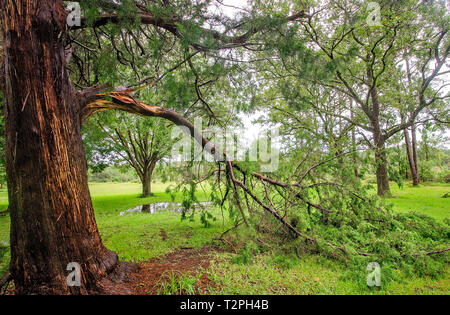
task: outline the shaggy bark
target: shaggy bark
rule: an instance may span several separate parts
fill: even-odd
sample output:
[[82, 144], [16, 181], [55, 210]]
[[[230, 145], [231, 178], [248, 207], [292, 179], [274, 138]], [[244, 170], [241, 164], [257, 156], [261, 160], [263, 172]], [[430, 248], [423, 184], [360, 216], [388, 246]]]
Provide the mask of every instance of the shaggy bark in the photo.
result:
[[[10, 272], [15, 284], [16, 294], [56, 294], [100, 292], [107, 290], [105, 279], [118, 265], [118, 258], [115, 253], [106, 249], [101, 240], [96, 224], [87, 181], [87, 165], [82, 144], [80, 108], [81, 95], [71, 85], [67, 70], [64, 49], [66, 14], [62, 1], [20, 1], [4, 0], [1, 4], [1, 20], [4, 54], [4, 80], [6, 147], [6, 160], [9, 206], [11, 221], [11, 253]], [[81, 267], [81, 287], [68, 286], [65, 279], [69, 273], [66, 269], [69, 262], [77, 262]]]

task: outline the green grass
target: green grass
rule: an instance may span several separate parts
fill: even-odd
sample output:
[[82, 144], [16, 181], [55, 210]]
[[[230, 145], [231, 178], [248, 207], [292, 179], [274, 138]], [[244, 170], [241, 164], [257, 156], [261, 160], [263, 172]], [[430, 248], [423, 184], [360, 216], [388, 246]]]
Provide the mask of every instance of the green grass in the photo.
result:
[[[427, 278], [411, 278], [403, 277], [401, 282], [388, 284], [380, 288], [370, 288], [343, 276], [348, 271], [343, 264], [317, 255], [306, 255], [300, 259], [293, 257], [285, 258], [275, 251], [256, 255], [241, 264], [236, 254], [218, 252], [213, 255], [210, 268], [206, 271], [215, 284], [209, 291], [216, 294], [449, 294], [450, 280], [448, 271], [440, 281]], [[204, 227], [197, 216], [194, 221], [182, 220], [178, 213], [161, 213], [151, 214], [139, 213], [120, 216], [121, 211], [141, 204], [165, 201], [170, 201], [170, 197], [165, 191], [167, 184], [153, 184], [154, 197], [140, 198], [140, 185], [133, 183], [92, 183], [90, 187], [98, 225], [104, 242], [108, 248], [117, 252], [121, 260], [134, 261], [139, 262], [162, 256], [181, 247], [202, 247], [211, 243], [213, 238], [229, 226], [228, 221], [222, 222], [220, 210], [213, 210], [217, 219], [208, 229]], [[394, 204], [394, 210], [399, 212], [414, 211], [425, 213], [440, 220], [450, 217], [450, 199], [440, 197], [450, 190], [449, 184], [414, 186], [406, 185], [402, 190], [391, 184], [393, 198], [388, 199]], [[6, 271], [9, 259], [9, 248], [3, 244], [9, 243], [9, 229], [10, 221], [8, 216], [0, 216], [0, 276]], [[6, 189], [0, 191], [0, 209], [5, 209], [7, 205]], [[198, 192], [197, 196], [199, 200], [205, 200], [208, 193]], [[170, 293], [173, 288], [166, 287], [161, 293]], [[161, 233], [162, 228], [167, 235], [167, 239], [163, 240]], [[175, 199], [180, 201], [182, 197], [179, 192]]]
[[445, 184], [441, 183], [437, 184], [420, 184], [417, 188], [406, 182], [404, 188], [400, 188], [395, 184], [391, 184], [391, 189], [393, 197], [388, 199], [394, 204], [394, 210], [401, 212], [417, 211], [435, 218], [441, 221], [446, 218], [450, 218], [450, 198], [441, 198], [445, 193], [450, 192], [450, 184]]
[[[122, 184], [118, 183], [96, 183], [90, 185], [93, 203], [100, 233], [103, 241], [108, 248], [116, 252], [121, 260], [132, 261], [143, 261], [169, 253], [179, 247], [201, 247], [208, 243], [221, 228], [221, 223], [217, 222], [207, 229], [202, 226], [197, 216], [194, 221], [182, 220], [180, 214], [167, 212], [151, 214], [139, 213], [119, 215], [121, 211], [143, 204], [170, 201], [170, 197], [165, 191], [167, 184], [153, 184], [154, 196], [143, 198], [139, 197], [141, 187], [140, 184], [126, 183]], [[202, 191], [197, 194], [197, 198], [201, 201], [207, 198], [206, 194]], [[161, 235], [161, 228], [168, 235], [167, 239], [163, 241]], [[174, 200], [178, 202], [182, 201], [182, 197], [179, 192]]]

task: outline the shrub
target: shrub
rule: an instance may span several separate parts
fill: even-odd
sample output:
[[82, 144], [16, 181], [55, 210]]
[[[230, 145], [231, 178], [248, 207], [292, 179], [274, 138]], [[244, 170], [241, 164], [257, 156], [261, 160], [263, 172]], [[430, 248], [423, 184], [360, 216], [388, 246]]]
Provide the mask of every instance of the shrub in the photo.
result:
[[94, 182], [130, 182], [138, 180], [137, 176], [134, 170], [130, 168], [126, 168], [114, 166], [109, 166], [98, 172], [94, 172], [90, 171], [88, 175], [89, 177], [89, 181]]
[[442, 181], [445, 183], [450, 183], [450, 173], [447, 173], [447, 174], [443, 176]]

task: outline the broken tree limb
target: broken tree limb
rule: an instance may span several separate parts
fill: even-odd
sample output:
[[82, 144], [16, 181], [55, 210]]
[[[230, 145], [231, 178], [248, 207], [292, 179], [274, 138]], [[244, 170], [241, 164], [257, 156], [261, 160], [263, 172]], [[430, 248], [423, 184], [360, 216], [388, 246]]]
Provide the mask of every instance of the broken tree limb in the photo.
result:
[[[226, 163], [228, 180], [231, 180], [234, 198], [239, 198], [237, 191], [237, 187], [241, 188], [245, 194], [247, 205], [248, 206], [247, 196], [277, 220], [297, 237], [301, 237], [310, 242], [316, 244], [320, 243], [316, 239], [301, 232], [278, 213], [277, 209], [267, 205], [255, 195], [249, 187], [243, 182], [236, 178], [233, 170], [237, 170], [243, 174], [245, 181], [246, 173], [234, 162], [229, 160], [225, 151], [220, 154], [223, 156], [217, 156], [215, 147], [210, 142], [210, 141], [201, 135], [201, 131], [195, 129], [195, 126], [184, 117], [172, 110], [159, 106], [146, 104], [137, 100], [129, 94], [134, 90], [128, 90], [124, 91], [115, 91], [99, 94], [97, 99], [85, 105], [81, 112], [83, 121], [93, 114], [101, 111], [115, 109], [124, 111], [142, 116], [151, 117], [157, 117], [169, 120], [178, 126], [187, 128], [190, 134], [201, 146], [205, 150], [211, 154], [221, 163]], [[353, 151], [342, 153], [324, 161], [315, 164], [304, 173], [296, 183], [291, 184], [271, 179], [264, 175], [254, 172], [249, 175], [254, 178], [264, 183], [268, 183], [274, 186], [284, 188], [294, 187], [298, 189], [304, 188], [301, 184], [305, 177], [314, 169], [339, 157], [353, 152]], [[346, 253], [345, 248], [325, 241], [324, 244], [343, 253]], [[302, 200], [309, 205], [324, 212], [331, 211], [321, 206], [306, 200]], [[361, 252], [356, 253], [363, 256], [374, 256], [374, 254]], [[243, 216], [244, 221], [246, 216]]]

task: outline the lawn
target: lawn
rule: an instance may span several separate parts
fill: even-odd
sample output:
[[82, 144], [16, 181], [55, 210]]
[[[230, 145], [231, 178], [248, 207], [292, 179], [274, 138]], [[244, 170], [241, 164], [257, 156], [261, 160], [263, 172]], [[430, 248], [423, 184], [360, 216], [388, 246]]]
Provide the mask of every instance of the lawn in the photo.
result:
[[441, 221], [446, 218], [450, 218], [450, 198], [441, 198], [446, 193], [450, 193], [450, 184], [422, 184], [417, 187], [412, 186], [410, 183], [405, 183], [404, 188], [400, 188], [395, 184], [391, 183], [391, 187], [393, 198], [390, 199], [394, 205], [394, 210], [404, 212], [411, 211], [415, 211], [426, 214]]
[[[448, 271], [442, 279], [416, 278], [403, 278], [400, 283], [390, 283], [380, 288], [370, 288], [343, 277], [347, 270], [341, 263], [316, 255], [307, 255], [299, 259], [295, 257], [280, 257], [277, 251], [255, 255], [248, 264], [236, 264], [231, 261], [238, 254], [220, 251], [212, 254], [210, 267], [205, 271], [214, 285], [209, 288], [210, 294], [450, 294], [450, 277]], [[198, 248], [209, 246], [220, 233], [229, 227], [227, 216], [218, 210], [212, 210], [217, 220], [211, 222], [211, 227], [205, 228], [201, 223], [198, 216], [193, 220], [182, 220], [179, 213], [162, 213], [150, 214], [142, 213], [119, 215], [121, 211], [142, 204], [172, 200], [166, 192], [167, 184], [153, 184], [155, 195], [144, 199], [139, 197], [140, 185], [133, 183], [92, 183], [90, 187], [98, 225], [104, 242], [108, 248], [117, 252], [121, 260], [140, 262], [147, 261], [152, 258], [163, 256], [181, 247]], [[407, 185], [402, 189], [392, 186], [394, 211], [420, 211], [441, 220], [450, 217], [450, 199], [440, 197], [446, 192], [450, 192], [450, 184], [435, 184], [412, 187]], [[9, 216], [0, 216], [0, 277], [6, 269], [9, 258]], [[3, 188], [0, 192], [0, 209], [5, 209], [7, 205], [6, 192]], [[199, 200], [206, 200], [208, 193], [200, 191], [197, 195]], [[180, 201], [182, 197], [180, 192], [175, 197], [175, 201]]]

